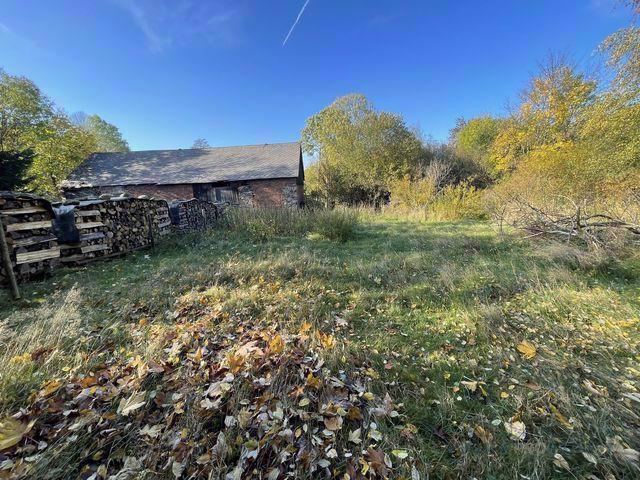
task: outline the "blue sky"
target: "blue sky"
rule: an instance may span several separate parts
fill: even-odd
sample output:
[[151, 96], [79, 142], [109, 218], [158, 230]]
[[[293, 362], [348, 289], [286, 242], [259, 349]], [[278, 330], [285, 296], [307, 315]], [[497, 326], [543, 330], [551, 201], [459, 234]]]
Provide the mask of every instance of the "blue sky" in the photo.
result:
[[2, 0], [0, 11], [0, 66], [9, 73], [28, 76], [68, 112], [96, 113], [118, 126], [133, 149], [186, 148], [198, 137], [205, 137], [212, 146], [281, 142], [298, 139], [306, 119], [342, 94], [363, 92], [378, 108], [402, 114], [408, 123], [439, 140], [445, 140], [456, 118], [503, 113], [508, 102], [514, 100], [540, 62], [551, 53], [567, 54], [582, 68], [594, 63], [594, 49], [605, 36], [630, 23], [633, 14], [613, 0], [506, 0], [502, 1], [370, 0], [310, 0], [286, 44], [282, 44], [306, 0], [59, 0], [52, 2], [29, 0]]

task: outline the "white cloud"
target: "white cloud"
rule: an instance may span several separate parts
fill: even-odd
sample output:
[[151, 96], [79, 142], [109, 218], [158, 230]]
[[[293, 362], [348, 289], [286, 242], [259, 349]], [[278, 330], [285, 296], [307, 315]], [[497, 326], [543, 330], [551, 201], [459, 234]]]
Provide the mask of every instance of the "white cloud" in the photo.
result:
[[168, 40], [157, 33], [151, 25], [151, 24], [146, 11], [136, 0], [114, 0], [116, 4], [117, 4], [127, 12], [133, 19], [138, 27], [144, 35], [148, 43], [149, 49], [153, 52], [157, 53], [162, 51]]
[[201, 2], [193, 2], [189, 0], [174, 1], [168, 0], [110, 0], [117, 6], [127, 13], [133, 20], [138, 28], [143, 34], [149, 50], [154, 53], [159, 53], [174, 45], [181, 45], [191, 41], [203, 40], [211, 44], [224, 46], [236, 43], [241, 40], [240, 29], [241, 14], [237, 6], [228, 0]]
[[16, 32], [4, 23], [0, 22], [0, 42], [4, 43], [14, 49], [18, 49], [31, 54], [38, 54], [42, 55], [46, 53], [43, 50], [31, 40], [27, 37]]
[[6, 35], [10, 35], [12, 32], [12, 30], [7, 26], [1, 22], [0, 23], [0, 32]]

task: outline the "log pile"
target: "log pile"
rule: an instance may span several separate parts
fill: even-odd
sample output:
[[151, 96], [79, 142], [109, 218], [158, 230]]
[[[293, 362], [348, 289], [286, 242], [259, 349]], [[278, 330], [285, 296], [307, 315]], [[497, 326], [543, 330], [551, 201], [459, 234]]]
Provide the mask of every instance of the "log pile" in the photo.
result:
[[171, 222], [175, 231], [180, 233], [200, 230], [204, 230], [212, 228], [217, 224], [218, 219], [222, 212], [217, 204], [196, 199], [184, 201], [173, 201], [170, 205]]
[[[222, 212], [219, 206], [213, 203], [194, 199], [172, 203], [171, 210], [166, 201], [143, 198], [114, 198], [75, 200], [52, 205], [45, 199], [31, 195], [0, 191], [0, 212], [11, 262], [18, 281], [23, 281], [43, 275], [61, 264], [67, 265], [82, 264], [103, 258], [108, 258], [153, 245], [162, 237], [173, 230], [179, 233], [213, 228]], [[8, 276], [0, 264], [0, 284], [8, 283]]]
[[[9, 192], [0, 192], [0, 217], [2, 221], [11, 262], [18, 281], [22, 281], [39, 277], [49, 272], [59, 264], [60, 250], [52, 225], [53, 210], [47, 200], [33, 195]], [[7, 283], [7, 273], [0, 261], [0, 283]]]
[[170, 231], [170, 224], [167, 201], [125, 198], [108, 200], [101, 204], [99, 208], [101, 216], [101, 220], [107, 228], [107, 240], [110, 254], [123, 253], [152, 245], [161, 236]]
[[93, 200], [69, 202], [65, 205], [74, 205], [75, 226], [79, 234], [79, 243], [62, 244], [62, 263], [85, 263], [94, 259], [114, 256], [138, 249], [153, 245], [160, 237], [170, 232], [170, 223], [168, 206], [165, 201], [159, 200], [124, 198], [118, 198], [107, 200]]

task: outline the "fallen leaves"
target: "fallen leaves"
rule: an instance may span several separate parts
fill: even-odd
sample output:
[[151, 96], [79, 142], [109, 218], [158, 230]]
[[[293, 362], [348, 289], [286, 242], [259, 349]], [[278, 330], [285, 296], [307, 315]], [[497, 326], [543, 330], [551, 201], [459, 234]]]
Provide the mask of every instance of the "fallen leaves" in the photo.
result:
[[583, 382], [584, 387], [591, 393], [597, 396], [601, 396], [605, 397], [609, 395], [606, 387], [599, 386], [589, 379], [584, 379]]
[[324, 423], [326, 428], [331, 431], [336, 431], [341, 429], [342, 427], [343, 421], [341, 417], [339, 416], [336, 416], [332, 417], [324, 418]]
[[522, 421], [518, 420], [512, 418], [508, 421], [503, 422], [505, 429], [512, 440], [517, 441], [521, 441], [525, 440], [526, 436], [526, 426]]
[[29, 432], [36, 421], [31, 421], [30, 423], [26, 424], [11, 417], [7, 417], [0, 421], [0, 451], [7, 449], [17, 444], [21, 441], [25, 434]]
[[551, 403], [550, 404], [550, 409], [553, 415], [559, 423], [560, 423], [565, 427], [569, 429], [573, 429], [574, 427], [566, 417], [560, 412], [556, 406]]
[[[33, 466], [26, 452], [36, 444], [51, 444], [91, 431], [88, 446], [94, 453], [87, 461], [84, 473], [87, 478], [127, 478], [145, 469], [178, 479], [211, 474], [221, 478], [246, 478], [254, 471], [264, 472], [264, 478], [282, 478], [284, 461], [294, 460], [289, 476], [325, 476], [339, 468], [355, 472], [353, 478], [388, 477], [393, 468], [391, 458], [401, 461], [409, 456], [408, 450], [397, 447], [387, 453], [379, 447], [385, 445], [386, 433], [379, 425], [391, 423], [401, 415], [390, 393], [379, 396], [371, 392], [372, 382], [381, 382], [371, 364], [351, 365], [351, 372], [333, 372], [325, 364], [322, 352], [337, 345], [337, 337], [314, 330], [310, 324], [305, 324], [298, 334], [282, 333], [272, 324], [266, 327], [261, 321], [231, 319], [224, 329], [208, 320], [195, 320], [183, 312], [175, 316], [175, 327], [159, 337], [162, 348], [160, 357], [148, 362], [139, 355], [116, 355], [90, 372], [69, 372], [67, 378], [48, 381], [34, 396], [25, 418], [46, 414], [46, 420], [28, 439], [24, 437], [25, 424], [16, 420], [9, 420], [3, 441], [11, 452], [11, 471], [28, 472]], [[110, 452], [136, 437], [137, 443], [129, 444], [136, 457], [114, 458]], [[417, 426], [406, 424], [396, 426], [406, 441], [417, 433]], [[150, 335], [157, 326], [149, 323]]]
[[394, 449], [396, 450], [392, 450], [391, 454], [400, 459], [404, 459], [408, 457], [409, 453], [405, 450]]
[[[247, 478], [259, 471], [261, 478], [420, 478], [419, 468], [430, 476], [433, 466], [424, 465], [415, 447], [429, 437], [442, 444], [453, 460], [472, 447], [479, 453], [498, 452], [505, 446], [499, 443], [531, 441], [532, 446], [551, 432], [563, 442], [567, 436], [580, 434], [585, 421], [581, 409], [601, 407], [604, 402], [637, 402], [629, 383], [624, 394], [610, 385], [600, 372], [580, 368], [570, 380], [578, 386], [583, 404], [575, 408], [555, 393], [555, 376], [542, 374], [551, 364], [550, 339], [530, 329], [523, 333], [538, 342], [538, 347], [532, 341], [514, 342], [511, 336], [486, 357], [468, 356], [466, 352], [484, 349], [484, 337], [478, 336], [481, 349], [460, 348], [466, 344], [451, 340], [447, 349], [431, 351], [417, 342], [413, 351], [390, 351], [381, 348], [370, 356], [359, 356], [349, 349], [356, 344], [352, 327], [359, 322], [336, 316], [333, 321], [298, 324], [288, 330], [282, 316], [274, 323], [270, 310], [266, 318], [248, 318], [251, 307], [240, 316], [230, 310], [226, 321], [198, 310], [173, 316], [175, 323], [158, 335], [157, 354], [152, 362], [146, 354], [142, 359], [139, 350], [106, 353], [92, 371], [75, 372], [43, 384], [22, 418], [39, 418], [37, 430], [28, 436], [16, 435], [8, 450], [10, 461], [27, 470], [36, 447], [43, 442], [52, 446], [75, 436], [90, 434], [86, 478], [113, 478], [121, 472], [149, 470], [164, 478]], [[628, 439], [610, 440], [608, 450], [594, 449], [592, 454], [562, 448], [546, 467], [578, 470], [579, 467], [605, 469], [613, 462], [638, 463], [638, 453]], [[439, 427], [405, 416], [403, 402], [427, 400], [428, 408], [447, 412]], [[463, 401], [445, 409], [442, 394], [449, 395], [452, 387]], [[136, 455], [135, 462], [112, 454], [122, 444]], [[145, 328], [152, 336], [162, 322], [153, 321]], [[539, 347], [548, 362], [526, 362], [537, 357]], [[384, 335], [403, 335], [395, 324]], [[516, 407], [508, 421], [495, 418]], [[418, 364], [424, 371], [424, 378], [412, 370]], [[444, 361], [446, 372], [431, 367]], [[548, 451], [556, 451], [556, 437]], [[355, 342], [346, 349], [342, 342]], [[464, 331], [459, 338], [470, 338]]]
[[361, 444], [362, 440], [361, 435], [361, 429], [359, 428], [355, 430], [354, 430], [349, 433], [348, 441], [355, 444]]
[[328, 349], [333, 348], [336, 344], [336, 340], [334, 336], [325, 333], [321, 331], [317, 331], [316, 333], [316, 337], [320, 344], [323, 348]]
[[140, 392], [136, 392], [132, 394], [127, 398], [120, 401], [117, 412], [123, 415], [123, 416], [127, 416], [131, 413], [140, 408], [146, 404], [145, 398], [146, 392], [142, 391]]
[[54, 393], [60, 388], [61, 384], [62, 383], [58, 380], [51, 380], [46, 383], [40, 391], [39, 394], [44, 397], [50, 396]]
[[583, 457], [590, 463], [594, 464], [592, 465], [597, 465], [598, 463], [598, 462], [596, 458], [593, 454], [586, 452], [582, 452]]
[[153, 439], [158, 438], [162, 430], [162, 426], [160, 425], [145, 425], [140, 431], [140, 435], [146, 436]]
[[477, 390], [478, 386], [478, 382], [476, 381], [461, 381], [460, 384], [462, 385], [471, 392], [473, 393]]
[[570, 467], [568, 463], [564, 457], [559, 453], [555, 453], [557, 454], [554, 454], [554, 458], [553, 463], [558, 467], [564, 469], [568, 471], [571, 471]]
[[619, 436], [616, 436], [607, 438], [607, 446], [616, 458], [620, 461], [624, 463], [632, 464], [636, 467], [638, 467], [640, 462], [640, 452], [624, 444]]
[[524, 358], [528, 359], [532, 359], [536, 356], [537, 352], [536, 346], [532, 343], [526, 340], [522, 340], [517, 346], [516, 349], [521, 353]]
[[492, 433], [480, 425], [476, 425], [473, 430], [474, 433], [476, 437], [480, 439], [482, 443], [487, 444], [491, 443], [493, 439], [493, 437]]
[[280, 334], [276, 334], [268, 343], [269, 353], [276, 355], [281, 354], [284, 350], [285, 342]]

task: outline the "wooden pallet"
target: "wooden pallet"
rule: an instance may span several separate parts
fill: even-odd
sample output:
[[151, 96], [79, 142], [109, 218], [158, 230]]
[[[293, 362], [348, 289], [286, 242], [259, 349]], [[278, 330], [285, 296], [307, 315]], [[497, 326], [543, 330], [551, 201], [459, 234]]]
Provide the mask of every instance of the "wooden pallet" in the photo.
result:
[[33, 207], [29, 207], [14, 209], [7, 209], [0, 211], [1, 214], [8, 216], [27, 214], [42, 212], [48, 211], [44, 207], [38, 206]]
[[32, 252], [16, 253], [16, 264], [34, 263], [49, 259], [55, 258], [59, 258], [61, 249], [58, 247], [54, 247], [54, 248], [42, 250]]
[[80, 223], [76, 224], [76, 225], [79, 230], [93, 228], [101, 227], [105, 226], [103, 222], [83, 222], [85, 223]]
[[52, 228], [52, 220], [47, 220], [45, 221], [40, 221], [19, 223], [15, 223], [7, 225], [6, 228], [7, 232], [19, 231], [36, 229], [45, 228]]
[[95, 245], [90, 245], [83, 247], [81, 247], [81, 251], [83, 254], [86, 253], [98, 251], [106, 250], [110, 247], [109, 246], [105, 244], [93, 244]]

